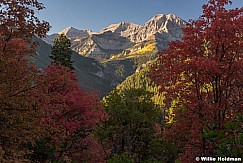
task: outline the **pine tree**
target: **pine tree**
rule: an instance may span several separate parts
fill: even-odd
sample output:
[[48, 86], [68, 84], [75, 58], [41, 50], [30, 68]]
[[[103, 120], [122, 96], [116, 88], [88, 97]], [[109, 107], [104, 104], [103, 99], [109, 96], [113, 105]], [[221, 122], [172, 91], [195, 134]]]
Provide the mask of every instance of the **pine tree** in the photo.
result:
[[53, 47], [52, 48], [51, 56], [50, 57], [53, 61], [52, 63], [63, 65], [63, 66], [68, 67], [73, 70], [74, 70], [73, 64], [72, 66], [73, 61], [71, 61], [71, 59], [72, 51], [70, 47], [71, 47], [71, 43], [69, 39], [63, 34], [61, 34], [59, 38], [55, 38]]

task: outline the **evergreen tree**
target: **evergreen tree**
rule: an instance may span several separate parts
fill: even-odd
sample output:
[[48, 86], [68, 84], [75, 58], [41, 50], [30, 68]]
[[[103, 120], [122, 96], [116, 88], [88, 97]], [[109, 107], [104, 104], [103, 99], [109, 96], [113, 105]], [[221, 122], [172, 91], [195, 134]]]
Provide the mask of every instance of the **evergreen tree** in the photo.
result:
[[103, 147], [106, 151], [110, 151], [110, 155], [108, 157], [108, 162], [134, 162], [134, 160], [141, 162], [153, 162], [157, 161], [162, 162], [172, 162], [175, 160], [176, 152], [173, 145], [168, 143], [162, 138], [161, 131], [161, 127], [158, 122], [160, 112], [159, 111], [159, 107], [151, 99], [152, 95], [151, 93], [141, 88], [133, 88], [121, 90], [116, 89], [109, 93], [103, 100], [103, 104], [108, 114], [108, 119], [101, 126], [96, 129], [96, 134]]
[[50, 57], [53, 61], [53, 63], [60, 64], [66, 67], [68, 67], [73, 70], [74, 70], [73, 64], [72, 66], [73, 61], [71, 61], [71, 59], [72, 51], [70, 47], [71, 47], [71, 43], [69, 39], [63, 34], [61, 34], [59, 38], [55, 38], [53, 47], [52, 48], [51, 56]]

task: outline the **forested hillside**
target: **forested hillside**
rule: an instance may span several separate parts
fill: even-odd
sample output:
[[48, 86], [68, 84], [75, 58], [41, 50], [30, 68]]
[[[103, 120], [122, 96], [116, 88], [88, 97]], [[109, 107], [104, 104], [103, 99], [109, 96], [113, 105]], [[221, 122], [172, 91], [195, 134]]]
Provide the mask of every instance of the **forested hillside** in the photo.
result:
[[163, 106], [163, 95], [161, 94], [159, 94], [159, 89], [156, 84], [151, 81], [150, 76], [151, 71], [150, 64], [149, 64], [137, 72], [128, 77], [120, 84], [116, 87], [117, 90], [121, 90], [138, 89], [143, 89], [152, 93], [153, 94], [152, 98], [155, 103], [160, 105]]

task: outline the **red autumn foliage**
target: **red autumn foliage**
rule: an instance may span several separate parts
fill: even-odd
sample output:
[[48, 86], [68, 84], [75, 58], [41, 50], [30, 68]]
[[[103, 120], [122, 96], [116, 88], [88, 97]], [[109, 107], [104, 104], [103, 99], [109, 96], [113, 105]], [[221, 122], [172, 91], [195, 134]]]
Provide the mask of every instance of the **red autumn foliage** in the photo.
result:
[[183, 29], [184, 33], [184, 38], [180, 41], [171, 42], [167, 52], [159, 54], [158, 63], [153, 68], [152, 79], [161, 87], [160, 92], [167, 92], [166, 97], [167, 105], [173, 100], [179, 98], [178, 106], [179, 109], [175, 110], [176, 116], [176, 123], [172, 125], [168, 133], [178, 140], [178, 148], [182, 148], [184, 152], [180, 155], [182, 162], [190, 162], [194, 161], [196, 156], [204, 155], [210, 155], [214, 154], [216, 148], [217, 142], [209, 143], [202, 136], [205, 130], [224, 130], [224, 124], [236, 118], [236, 114], [243, 112], [243, 62], [243, 8], [237, 9], [226, 9], [225, 6], [231, 2], [228, 0], [209, 0], [208, 4], [203, 6], [203, 14], [198, 20], [192, 21]]
[[[46, 113], [46, 117], [42, 119], [44, 123], [49, 125], [50, 127], [49, 133], [53, 140], [53, 144], [59, 149], [56, 154], [58, 159], [62, 159], [65, 157], [79, 161], [91, 158], [99, 160], [102, 160], [102, 154], [101, 147], [91, 135], [92, 131], [94, 130], [96, 125], [106, 119], [106, 114], [104, 111], [97, 94], [93, 93], [87, 93], [78, 86], [76, 77], [72, 71], [71, 72], [69, 68], [53, 64], [47, 68], [43, 77], [43, 87], [41, 87], [39, 91], [44, 93], [46, 96], [45, 103], [46, 107], [45, 111]], [[92, 151], [96, 151], [93, 149], [99, 150], [100, 154], [95, 157], [93, 156]]]
[[20, 161], [22, 150], [20, 146], [27, 142], [32, 142], [41, 135], [37, 126], [39, 117], [41, 116], [41, 112], [37, 112], [38, 102], [34, 97], [36, 93], [33, 88], [34, 88], [38, 81], [38, 75], [35, 66], [27, 61], [26, 57], [34, 53], [34, 46], [26, 46], [31, 44], [32, 36], [37, 35], [41, 37], [45, 35], [49, 28], [49, 24], [45, 22], [41, 22], [35, 15], [34, 11], [43, 9], [43, 5], [36, 1], [32, 0], [26, 0], [22, 1], [18, 0], [1, 0], [0, 3], [0, 75], [0, 150], [0, 162], [6, 162], [6, 160], [11, 162]]
[[[1, 0], [0, 3], [0, 91], [0, 162], [30, 162], [22, 156], [30, 152], [25, 150], [24, 145], [30, 142], [33, 146], [36, 140], [43, 138], [43, 136], [52, 136], [54, 145], [58, 148], [57, 155], [58, 158], [69, 158], [80, 160], [84, 159], [84, 156], [90, 157], [101, 148], [94, 138], [91, 137], [91, 133], [97, 123], [98, 123], [107, 116], [103, 113], [101, 105], [96, 94], [84, 92], [77, 84], [75, 75], [67, 69], [63, 67], [50, 66], [44, 73], [44, 75], [37, 71], [36, 67], [26, 59], [35, 53], [36, 44], [31, 41], [34, 36], [43, 37], [49, 29], [49, 25], [46, 21], [41, 22], [36, 16], [34, 12], [44, 9], [43, 4], [35, 0]], [[102, 160], [102, 151], [93, 161]], [[96, 148], [96, 150], [91, 151], [92, 148]]]

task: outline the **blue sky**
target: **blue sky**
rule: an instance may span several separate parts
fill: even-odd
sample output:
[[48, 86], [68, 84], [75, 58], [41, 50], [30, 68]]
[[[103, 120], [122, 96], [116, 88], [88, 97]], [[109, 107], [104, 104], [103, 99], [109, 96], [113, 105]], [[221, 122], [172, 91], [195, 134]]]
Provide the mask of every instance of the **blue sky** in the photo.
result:
[[[136, 23], [142, 25], [152, 17], [156, 14], [160, 13], [165, 14], [171, 13], [176, 15], [187, 21], [190, 19], [197, 19], [202, 12], [201, 7], [208, 0], [38, 0], [45, 4], [46, 9], [39, 12], [38, 17], [47, 21], [51, 24], [52, 28], [49, 33], [49, 34], [61, 31], [62, 30], [67, 27], [72, 26], [79, 29], [89, 29], [93, 31], [98, 31], [106, 27], [111, 24], [122, 22], [131, 22]], [[243, 7], [243, 0], [233, 0], [233, 7]]]

